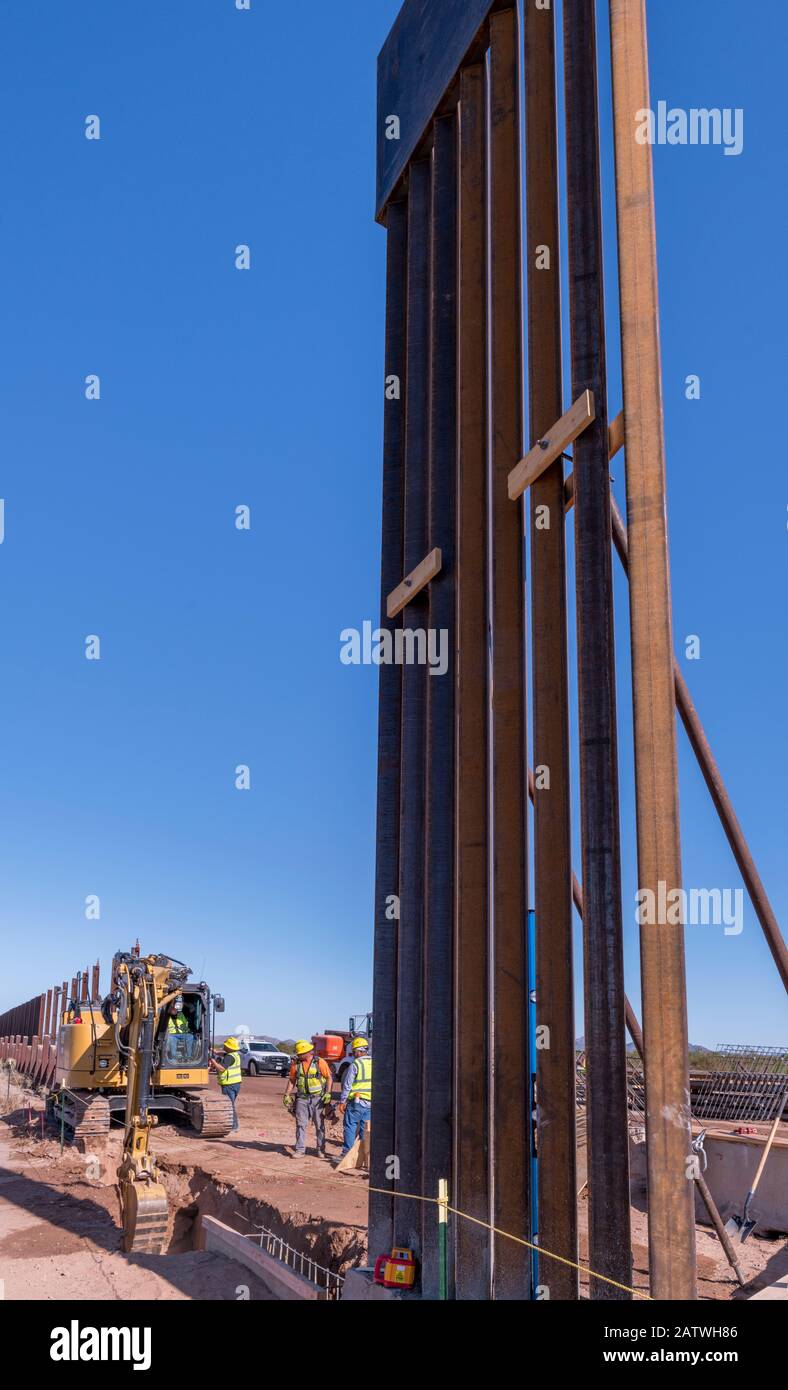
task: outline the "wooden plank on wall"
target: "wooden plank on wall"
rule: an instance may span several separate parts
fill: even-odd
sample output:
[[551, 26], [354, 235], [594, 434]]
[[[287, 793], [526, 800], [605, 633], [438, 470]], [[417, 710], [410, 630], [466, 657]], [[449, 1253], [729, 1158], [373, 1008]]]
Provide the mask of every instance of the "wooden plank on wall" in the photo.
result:
[[386, 604], [386, 611], [389, 618], [395, 618], [407, 605], [440, 572], [442, 565], [442, 553], [440, 547], [434, 547], [429, 553], [389, 595]]

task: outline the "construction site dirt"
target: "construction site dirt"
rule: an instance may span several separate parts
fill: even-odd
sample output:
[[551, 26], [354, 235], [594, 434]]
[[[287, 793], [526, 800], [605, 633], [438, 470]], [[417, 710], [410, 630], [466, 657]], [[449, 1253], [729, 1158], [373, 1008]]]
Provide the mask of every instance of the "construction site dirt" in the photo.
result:
[[[81, 1152], [46, 1126], [42, 1095], [21, 1085], [13, 1088], [8, 1111], [0, 1120], [0, 1274], [6, 1299], [57, 1299], [65, 1296], [106, 1299], [270, 1299], [274, 1295], [249, 1270], [221, 1255], [200, 1250], [200, 1217], [213, 1216], [242, 1234], [253, 1236], [264, 1228], [338, 1275], [367, 1260], [367, 1178], [360, 1172], [339, 1175], [311, 1151], [303, 1159], [292, 1158], [293, 1122], [282, 1107], [282, 1080], [258, 1077], [243, 1082], [239, 1107], [240, 1129], [226, 1139], [207, 1141], [174, 1124], [155, 1127], [155, 1152], [171, 1202], [171, 1224], [166, 1256], [123, 1255], [115, 1179], [120, 1146], [120, 1127], [109, 1140]], [[697, 1226], [699, 1298], [712, 1301], [746, 1298], [788, 1272], [788, 1241], [753, 1237], [739, 1251], [748, 1287], [738, 1290], [716, 1237], [707, 1227]], [[635, 1289], [648, 1291], [647, 1212], [643, 1180], [633, 1176], [631, 1211]], [[582, 1192], [578, 1208], [581, 1265], [587, 1261], [587, 1204]], [[339, 1126], [329, 1126], [328, 1154], [339, 1156]], [[588, 1297], [588, 1283], [583, 1275], [580, 1296]]]
[[[222, 1140], [207, 1140], [172, 1124], [154, 1128], [155, 1153], [170, 1198], [171, 1224], [166, 1256], [129, 1256], [122, 1254], [116, 1176], [122, 1141], [122, 1127], [114, 1128], [110, 1138], [93, 1145], [64, 1143], [45, 1120], [43, 1095], [22, 1086], [12, 1088], [9, 1111], [0, 1119], [0, 1275], [7, 1299], [48, 1299], [79, 1296], [80, 1285], [90, 1298], [188, 1298], [221, 1300], [235, 1297], [272, 1298], [266, 1287], [233, 1261], [199, 1249], [201, 1216], [214, 1216], [241, 1233], [253, 1236], [264, 1227], [320, 1264], [338, 1273], [365, 1260], [367, 1192], [363, 1173], [333, 1174], [333, 1167], [308, 1150], [303, 1160], [291, 1157], [294, 1123], [282, 1106], [282, 1080], [256, 1077], [243, 1083], [239, 1107], [240, 1130]], [[328, 1152], [338, 1158], [341, 1147], [339, 1126], [329, 1125]], [[87, 1272], [98, 1266], [104, 1280], [88, 1294]]]

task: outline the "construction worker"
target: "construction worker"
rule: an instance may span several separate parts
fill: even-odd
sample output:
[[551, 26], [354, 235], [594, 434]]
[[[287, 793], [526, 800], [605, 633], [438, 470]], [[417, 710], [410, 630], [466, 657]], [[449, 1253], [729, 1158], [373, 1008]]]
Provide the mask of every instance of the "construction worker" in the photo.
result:
[[229, 1097], [232, 1105], [233, 1121], [231, 1128], [233, 1132], [240, 1128], [237, 1113], [237, 1100], [240, 1089], [242, 1076], [238, 1040], [234, 1037], [228, 1037], [223, 1044], [223, 1052], [220, 1059], [212, 1057], [209, 1064], [211, 1070], [218, 1072], [218, 1082], [224, 1095]]
[[293, 1104], [292, 1097], [295, 1096], [294, 1110], [296, 1127], [296, 1137], [293, 1157], [301, 1157], [305, 1155], [306, 1133], [310, 1119], [314, 1122], [318, 1157], [326, 1159], [325, 1140], [325, 1112], [331, 1101], [332, 1074], [326, 1060], [316, 1057], [313, 1043], [302, 1039], [295, 1043], [295, 1059], [291, 1067], [283, 1102], [288, 1109]]
[[363, 1036], [357, 1036], [351, 1043], [353, 1060], [346, 1070], [338, 1109], [344, 1120], [342, 1158], [350, 1151], [357, 1137], [363, 1142], [371, 1117], [372, 1081], [372, 1059], [369, 1053], [369, 1040]]
[[185, 1034], [191, 1031], [189, 1023], [183, 1009], [183, 1000], [182, 996], [177, 996], [170, 1005], [167, 1030], [169, 1034]]

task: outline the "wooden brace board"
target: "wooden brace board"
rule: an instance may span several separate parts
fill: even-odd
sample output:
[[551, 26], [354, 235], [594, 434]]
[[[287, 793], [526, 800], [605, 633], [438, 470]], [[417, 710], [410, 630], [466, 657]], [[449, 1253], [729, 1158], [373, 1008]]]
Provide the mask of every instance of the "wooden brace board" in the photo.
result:
[[441, 570], [442, 560], [441, 550], [436, 546], [387, 597], [387, 617], [392, 620]]
[[595, 407], [593, 393], [586, 389], [550, 430], [511, 471], [508, 478], [508, 492], [510, 500], [516, 500], [564, 451], [595, 418]]

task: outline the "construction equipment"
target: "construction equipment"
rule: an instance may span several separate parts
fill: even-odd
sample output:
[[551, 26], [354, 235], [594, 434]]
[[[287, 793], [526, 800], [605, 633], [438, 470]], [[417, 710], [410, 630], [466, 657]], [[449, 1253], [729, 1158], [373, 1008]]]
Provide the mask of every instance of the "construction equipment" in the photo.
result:
[[167, 993], [170, 962], [157, 957], [137, 958], [133, 956], [117, 962], [113, 978], [117, 988], [117, 1017], [127, 1040], [121, 1045], [127, 1060], [127, 1085], [123, 1161], [117, 1170], [124, 1236], [123, 1247], [127, 1252], [164, 1253], [168, 1221], [168, 1200], [154, 1160], [149, 1152], [150, 1132], [157, 1120], [149, 1108], [154, 1041], [164, 1006], [176, 997], [176, 992]]
[[749, 1211], [766, 1164], [781, 1118], [783, 1109], [788, 1097], [788, 1088], [786, 1088], [771, 1125], [769, 1133], [751, 1187], [746, 1196], [741, 1217], [734, 1214], [726, 1223], [725, 1229], [731, 1236], [738, 1233], [741, 1244], [746, 1241], [757, 1224], [757, 1218], [749, 1218]]
[[[80, 1000], [78, 988], [64, 1004], [58, 1020], [56, 1066], [46, 1108], [51, 1119], [75, 1139], [94, 1141], [108, 1135], [113, 1115], [119, 1120], [126, 1112], [130, 1070], [131, 982], [142, 968], [152, 980], [156, 1018], [152, 1036], [147, 1111], [185, 1117], [196, 1132], [207, 1138], [221, 1138], [232, 1130], [231, 1101], [219, 1091], [209, 1089], [212, 1012], [224, 1011], [224, 1000], [211, 992], [206, 982], [190, 982], [190, 967], [165, 955], [140, 956], [139, 944], [130, 952], [117, 952], [113, 959], [110, 992], [102, 1001], [94, 994]], [[186, 1032], [169, 1030], [169, 1004], [177, 1001], [187, 1026]]]
[[375, 1283], [387, 1288], [399, 1288], [407, 1290], [414, 1288], [417, 1270], [416, 1260], [412, 1250], [399, 1247], [393, 1249], [390, 1253], [379, 1256], [374, 1264], [373, 1279]]

